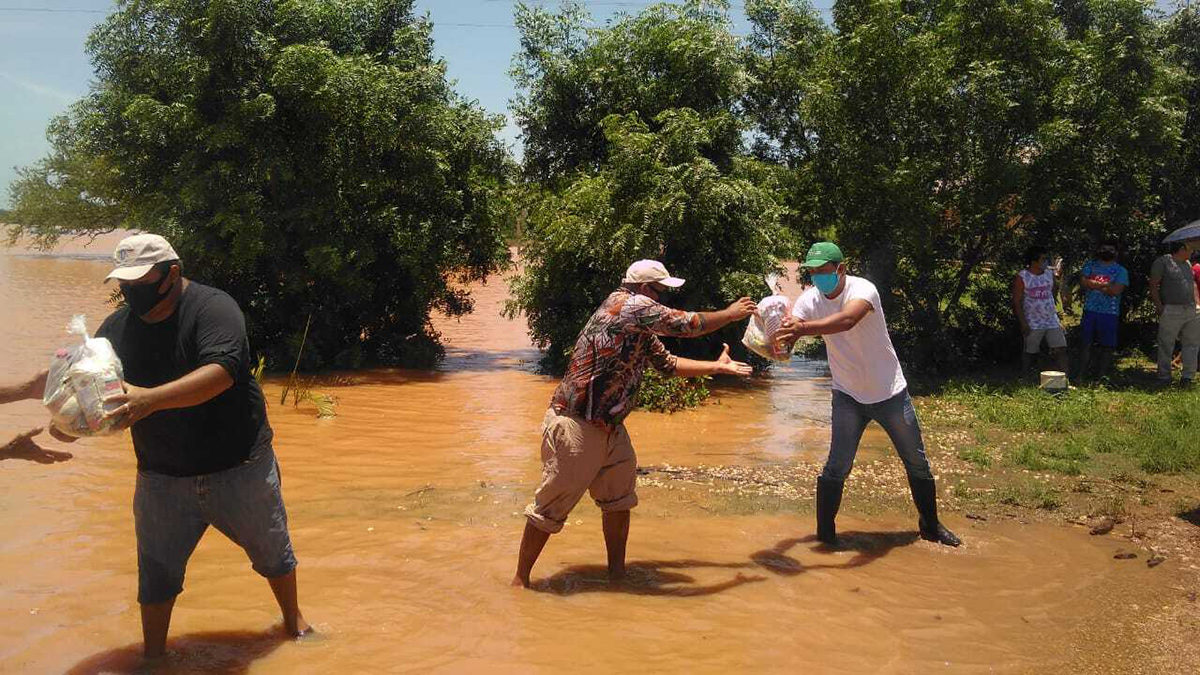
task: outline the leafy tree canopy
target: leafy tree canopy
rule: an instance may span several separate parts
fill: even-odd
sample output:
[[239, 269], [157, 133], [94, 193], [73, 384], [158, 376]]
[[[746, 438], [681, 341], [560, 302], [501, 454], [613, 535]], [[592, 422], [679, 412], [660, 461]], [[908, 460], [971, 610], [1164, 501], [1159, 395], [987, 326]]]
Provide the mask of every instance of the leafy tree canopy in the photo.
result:
[[447, 81], [444, 64], [433, 56], [429, 22], [414, 15], [410, 0], [128, 0], [94, 31], [86, 45], [97, 75], [92, 91], [49, 128], [52, 151], [47, 158], [22, 170], [12, 188], [14, 237], [26, 235], [47, 246], [59, 237], [127, 228], [164, 234], [179, 251], [189, 274], [230, 292], [243, 305], [253, 343], [278, 367], [294, 356], [310, 315], [304, 366], [347, 367], [372, 362], [427, 362], [440, 353], [427, 317], [434, 308], [457, 315], [471, 310], [470, 298], [456, 282], [482, 278], [508, 258], [501, 234], [508, 212], [503, 194], [509, 171], [508, 157], [494, 135], [502, 124], [456, 94]]

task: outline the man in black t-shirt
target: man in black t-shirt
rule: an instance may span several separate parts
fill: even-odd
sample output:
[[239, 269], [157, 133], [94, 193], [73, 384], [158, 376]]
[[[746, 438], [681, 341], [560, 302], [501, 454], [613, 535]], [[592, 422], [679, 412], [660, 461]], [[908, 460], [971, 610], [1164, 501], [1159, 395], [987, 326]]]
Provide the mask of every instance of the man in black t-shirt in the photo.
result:
[[145, 653], [150, 658], [162, 656], [175, 597], [181, 592], [186, 562], [210, 524], [246, 550], [255, 571], [267, 578], [282, 611], [285, 631], [297, 637], [311, 630], [298, 609], [294, 558], [262, 391], [252, 374], [243, 316], [236, 302], [225, 292], [182, 278], [180, 261], [169, 243], [158, 235], [136, 235], [120, 241], [115, 252], [116, 267], [107, 278], [118, 280], [126, 303], [104, 321], [96, 335], [110, 340], [123, 365], [126, 392], [110, 399], [120, 405], [109, 414], [119, 419], [119, 427], [130, 427], [138, 466], [134, 503], [139, 573], [139, 590]]

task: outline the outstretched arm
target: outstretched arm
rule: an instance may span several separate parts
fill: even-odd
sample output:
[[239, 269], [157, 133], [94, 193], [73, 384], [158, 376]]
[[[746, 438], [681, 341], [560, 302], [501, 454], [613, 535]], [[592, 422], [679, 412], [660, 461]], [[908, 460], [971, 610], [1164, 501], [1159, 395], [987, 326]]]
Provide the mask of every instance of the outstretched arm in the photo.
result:
[[788, 347], [789, 351], [799, 337], [807, 335], [828, 335], [844, 332], [855, 327], [873, 308], [869, 301], [861, 299], [854, 299], [848, 301], [842, 310], [826, 318], [809, 321], [798, 320], [792, 317], [786, 318], [781, 328], [776, 334], [776, 340]]
[[41, 399], [44, 394], [45, 385], [48, 374], [48, 370], [43, 370], [27, 380], [9, 385], [0, 385], [0, 404], [29, 399]]
[[729, 353], [729, 345], [723, 343], [723, 351], [716, 361], [703, 361], [677, 357], [674, 375], [682, 377], [704, 376], [718, 374], [725, 374], [739, 376], [749, 376], [753, 370], [748, 364], [731, 360]]
[[696, 337], [706, 335], [720, 329], [733, 322], [746, 318], [755, 312], [757, 308], [756, 304], [748, 298], [741, 298], [722, 310], [707, 312], [691, 312], [669, 308], [644, 296], [639, 296], [626, 304], [622, 311], [628, 314], [627, 318], [643, 330], [657, 336], [682, 337]]

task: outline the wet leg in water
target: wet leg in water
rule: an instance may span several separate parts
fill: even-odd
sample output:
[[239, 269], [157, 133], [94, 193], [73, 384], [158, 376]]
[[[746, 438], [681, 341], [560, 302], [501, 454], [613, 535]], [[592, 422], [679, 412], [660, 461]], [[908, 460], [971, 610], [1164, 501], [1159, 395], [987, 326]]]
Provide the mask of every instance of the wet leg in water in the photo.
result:
[[287, 634], [292, 637], [301, 637], [312, 632], [312, 628], [304, 619], [298, 606], [296, 577], [296, 573], [294, 569], [287, 574], [279, 577], [267, 579], [280, 608], [284, 622], [284, 628]]
[[531, 570], [549, 538], [550, 534], [539, 529], [527, 522], [523, 534], [520, 547], [517, 572], [512, 582], [512, 586], [529, 588]]
[[144, 647], [143, 654], [146, 659], [156, 659], [162, 657], [165, 653], [165, 645], [175, 598], [166, 602], [140, 605]]
[[628, 537], [630, 520], [630, 510], [604, 512], [602, 516], [603, 530], [608, 556], [608, 569], [610, 581], [622, 581], [625, 576], [625, 563], [626, 545]]

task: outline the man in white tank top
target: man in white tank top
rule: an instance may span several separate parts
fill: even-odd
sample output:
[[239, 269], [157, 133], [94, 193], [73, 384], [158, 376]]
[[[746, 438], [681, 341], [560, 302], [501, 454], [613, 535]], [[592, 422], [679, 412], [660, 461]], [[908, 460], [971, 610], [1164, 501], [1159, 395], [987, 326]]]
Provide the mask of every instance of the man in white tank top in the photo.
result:
[[815, 243], [800, 266], [809, 270], [813, 284], [796, 302], [792, 315], [776, 335], [788, 350], [803, 335], [823, 335], [833, 382], [831, 448], [822, 473], [817, 479], [817, 539], [829, 545], [837, 545], [835, 518], [840, 505], [845, 479], [850, 473], [862, 434], [870, 420], [879, 423], [889, 435], [904, 465], [913, 499], [920, 515], [919, 527], [922, 538], [949, 546], [959, 546], [962, 541], [939, 522], [936, 501], [936, 486], [926, 454], [917, 417], [896, 352], [890, 340], [878, 291], [870, 281], [846, 274], [842, 251], [832, 242]]
[[1034, 246], [1026, 251], [1025, 262], [1027, 266], [1015, 275], [1012, 286], [1012, 301], [1023, 337], [1022, 372], [1027, 373], [1040, 352], [1042, 341], [1046, 342], [1056, 368], [1065, 373], [1067, 369], [1067, 341], [1058, 316], [1055, 301], [1056, 278], [1059, 270], [1047, 265], [1047, 251], [1044, 247]]

